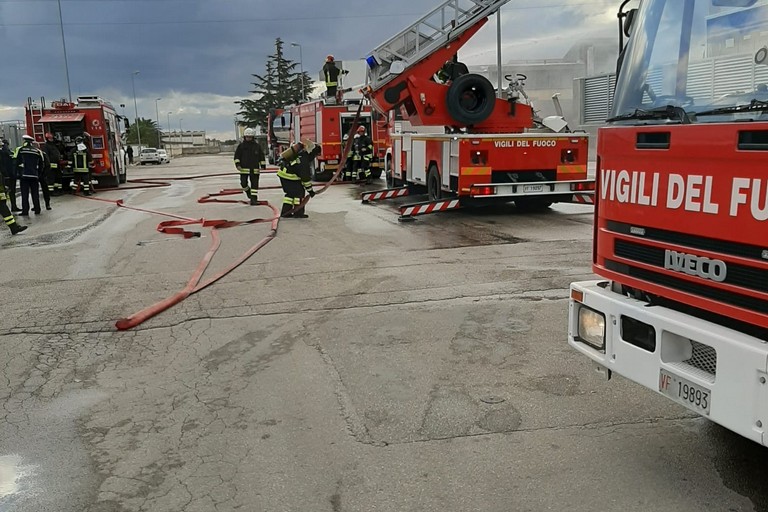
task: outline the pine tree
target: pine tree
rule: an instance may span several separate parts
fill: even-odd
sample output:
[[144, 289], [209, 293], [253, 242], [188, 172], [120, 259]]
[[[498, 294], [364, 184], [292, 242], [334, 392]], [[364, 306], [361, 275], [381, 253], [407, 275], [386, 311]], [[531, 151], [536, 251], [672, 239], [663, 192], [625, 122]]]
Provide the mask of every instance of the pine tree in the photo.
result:
[[[284, 42], [278, 37], [275, 42], [275, 53], [269, 56], [265, 64], [266, 71], [264, 75], [253, 74], [255, 81], [251, 84], [255, 87], [250, 92], [256, 95], [257, 99], [245, 99], [235, 102], [242, 108], [238, 113], [244, 124], [250, 127], [260, 126], [266, 128], [267, 117], [270, 111], [288, 105], [297, 103], [307, 99], [302, 96], [302, 79], [301, 72], [297, 72], [298, 64], [285, 58], [283, 51]], [[312, 86], [312, 80], [305, 71], [304, 78], [306, 91], [310, 91]]]

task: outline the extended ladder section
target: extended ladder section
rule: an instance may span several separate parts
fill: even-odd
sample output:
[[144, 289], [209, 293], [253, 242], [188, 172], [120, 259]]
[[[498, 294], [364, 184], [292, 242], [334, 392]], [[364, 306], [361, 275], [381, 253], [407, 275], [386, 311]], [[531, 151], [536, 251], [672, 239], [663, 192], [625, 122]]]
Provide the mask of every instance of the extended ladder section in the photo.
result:
[[[436, 50], [445, 46], [480, 21], [497, 12], [508, 0], [446, 0], [443, 4], [433, 10], [408, 28], [374, 50], [367, 59], [368, 67], [369, 84], [375, 91], [395, 78], [403, 71], [423, 60]], [[392, 63], [399, 63], [393, 68]]]

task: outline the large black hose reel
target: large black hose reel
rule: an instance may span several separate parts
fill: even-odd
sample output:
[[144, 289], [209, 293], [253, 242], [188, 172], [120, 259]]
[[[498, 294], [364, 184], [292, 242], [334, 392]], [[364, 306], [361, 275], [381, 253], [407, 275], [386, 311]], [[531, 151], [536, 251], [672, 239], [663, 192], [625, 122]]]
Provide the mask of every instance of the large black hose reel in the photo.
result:
[[496, 93], [492, 84], [488, 79], [481, 75], [475, 74], [466, 74], [458, 77], [450, 84], [446, 98], [446, 108], [451, 117], [459, 124], [469, 126], [484, 122], [494, 111], [496, 99]]

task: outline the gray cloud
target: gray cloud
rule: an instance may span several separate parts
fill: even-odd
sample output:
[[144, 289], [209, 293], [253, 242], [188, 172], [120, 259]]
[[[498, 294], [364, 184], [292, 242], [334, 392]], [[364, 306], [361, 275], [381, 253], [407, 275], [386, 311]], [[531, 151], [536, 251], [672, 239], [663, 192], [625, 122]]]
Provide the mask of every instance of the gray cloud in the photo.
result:
[[[304, 68], [316, 79], [326, 53], [332, 53], [342, 59], [357, 59], [409, 24], [417, 16], [435, 6], [436, 0], [391, 0], [385, 4], [352, 4], [347, 0], [328, 0], [322, 4], [311, 0], [289, 0], [281, 3], [263, 0], [61, 0], [73, 95], [99, 93], [116, 103], [129, 103], [128, 114], [132, 113], [131, 71], [141, 70], [135, 81], [141, 116], [155, 118], [154, 98], [171, 98], [161, 102], [160, 113], [185, 108], [185, 127], [229, 134], [236, 105], [227, 103], [233, 98], [247, 97], [253, 73], [261, 73], [276, 37], [302, 44]], [[21, 106], [28, 96], [54, 98], [67, 95], [56, 0], [0, 0], [0, 42], [5, 68], [16, 72], [4, 73], [0, 90], [0, 116], [7, 116], [2, 105]], [[616, 18], [600, 16], [616, 7], [611, 0], [551, 0], [547, 1], [520, 0], [503, 9], [505, 48], [512, 48], [524, 58], [560, 58], [575, 36], [587, 36], [584, 25], [603, 36]], [[479, 63], [495, 63], [495, 22], [491, 23], [463, 52]], [[298, 48], [286, 47], [288, 58], [299, 61]], [[538, 55], [544, 51], [560, 55]], [[538, 48], [535, 42], [548, 41]]]

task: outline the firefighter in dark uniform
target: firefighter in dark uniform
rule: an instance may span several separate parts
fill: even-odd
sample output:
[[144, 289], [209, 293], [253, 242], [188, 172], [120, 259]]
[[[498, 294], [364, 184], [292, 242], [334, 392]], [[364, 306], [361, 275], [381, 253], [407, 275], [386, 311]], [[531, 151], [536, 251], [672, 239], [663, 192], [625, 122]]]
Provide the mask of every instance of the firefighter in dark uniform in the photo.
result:
[[50, 202], [51, 198], [51, 191], [48, 182], [48, 174], [50, 173], [51, 163], [48, 155], [39, 143], [35, 142], [34, 146], [40, 151], [44, 161], [44, 168], [38, 179], [39, 185], [42, 190], [43, 197], [47, 211], [52, 209]]
[[[345, 161], [345, 165], [342, 177], [342, 181], [353, 181], [354, 170], [355, 166], [354, 157], [354, 145], [350, 145], [350, 148], [347, 154], [347, 157]], [[345, 148], [349, 139], [349, 135], [345, 134], [343, 138], [342, 146], [342, 150]]]
[[16, 221], [6, 202], [8, 198], [4, 184], [0, 181], [0, 214], [2, 217], [4, 222], [10, 230], [12, 235], [17, 234], [27, 229], [27, 226], [19, 225]]
[[326, 62], [323, 67], [323, 72], [327, 93], [327, 98], [336, 98], [338, 89], [338, 78], [341, 72], [336, 66], [333, 55], [327, 55]]
[[92, 194], [91, 179], [92, 179], [91, 172], [93, 165], [92, 157], [85, 143], [83, 137], [76, 137], [76, 147], [70, 155], [69, 164], [73, 170], [75, 185], [76, 190], [81, 190], [84, 196], [89, 196]]
[[356, 167], [355, 171], [357, 179], [366, 181], [364, 183], [371, 183], [371, 168], [373, 153], [373, 141], [366, 133], [366, 128], [360, 125], [357, 130], [357, 136], [353, 142], [354, 150], [353, 150]]
[[16, 169], [14, 163], [14, 152], [10, 149], [8, 140], [3, 138], [0, 150], [0, 172], [2, 175], [2, 185], [4, 189], [4, 194], [10, 198], [12, 212], [19, 212], [16, 197], [16, 186], [17, 178]]
[[62, 191], [62, 174], [59, 166], [62, 159], [61, 152], [51, 133], [46, 133], [45, 135], [46, 141], [43, 150], [47, 155], [51, 166], [46, 174], [46, 180], [50, 196], [51, 195], [60, 195]]
[[246, 128], [243, 134], [244, 140], [237, 147], [235, 151], [234, 160], [235, 165], [240, 175], [240, 181], [243, 191], [250, 200], [251, 205], [258, 205], [258, 195], [260, 171], [266, 169], [266, 157], [261, 146], [255, 139], [255, 131], [251, 128]]
[[32, 203], [34, 214], [40, 214], [41, 210], [39, 194], [40, 177], [44, 171], [44, 157], [42, 152], [33, 145], [34, 138], [28, 135], [23, 135], [24, 143], [16, 151], [16, 167], [19, 178], [22, 198], [22, 203], [20, 216], [29, 216], [29, 196], [32, 195]]
[[311, 180], [311, 163], [320, 154], [321, 148], [309, 140], [301, 142], [294, 142], [292, 146], [281, 155], [280, 168], [277, 174], [280, 180], [285, 195], [282, 206], [281, 217], [308, 218], [304, 207], [299, 207], [306, 193], [311, 197], [315, 196]]

